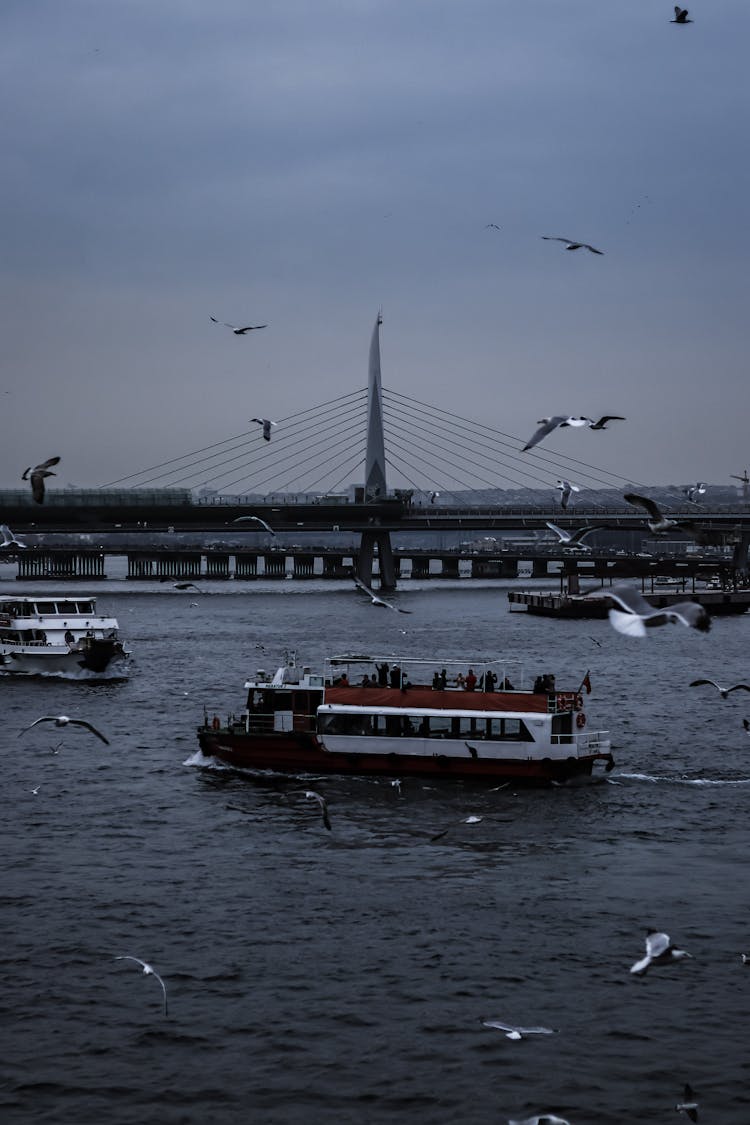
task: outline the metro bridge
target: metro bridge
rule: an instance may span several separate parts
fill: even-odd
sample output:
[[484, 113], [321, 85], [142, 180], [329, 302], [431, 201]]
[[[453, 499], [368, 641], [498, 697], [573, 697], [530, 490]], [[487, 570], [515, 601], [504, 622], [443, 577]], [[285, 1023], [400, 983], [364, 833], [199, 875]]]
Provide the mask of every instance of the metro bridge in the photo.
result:
[[[371, 583], [375, 556], [382, 587], [395, 587], [397, 577], [391, 535], [397, 533], [540, 531], [549, 520], [566, 529], [581, 527], [648, 533], [643, 512], [615, 499], [625, 491], [645, 488], [582, 460], [551, 452], [545, 444], [521, 455], [523, 439], [448, 412], [380, 385], [380, 315], [371, 336], [368, 387], [280, 420], [270, 442], [264, 441], [259, 427], [108, 484], [101, 489], [56, 489], [50, 477], [44, 505], [34, 503], [28, 490], [0, 492], [0, 517], [17, 535], [60, 532], [71, 536], [71, 548], [82, 533], [112, 537], [184, 531], [207, 536], [221, 532], [246, 535], [248, 546], [271, 543], [271, 534], [258, 522], [235, 523], [240, 517], [258, 516], [276, 533], [350, 532], [360, 537], [356, 564], [359, 577]], [[702, 543], [733, 544], [737, 569], [746, 569], [750, 527], [749, 503], [693, 505], [681, 495], [660, 492], [657, 500], [671, 519], [690, 522], [695, 528], [688, 533]], [[577, 505], [563, 512], [559, 505], [497, 505], [497, 489], [545, 488], [552, 499], [558, 477], [575, 481], [582, 492]], [[351, 500], [336, 490], [361, 471], [363, 482]], [[492, 501], [466, 507], [466, 491], [491, 493]], [[387, 468], [409, 487], [387, 488]], [[575, 449], [585, 448], [585, 435], [576, 429]], [[601, 450], [606, 434], [595, 434], [593, 447]]]

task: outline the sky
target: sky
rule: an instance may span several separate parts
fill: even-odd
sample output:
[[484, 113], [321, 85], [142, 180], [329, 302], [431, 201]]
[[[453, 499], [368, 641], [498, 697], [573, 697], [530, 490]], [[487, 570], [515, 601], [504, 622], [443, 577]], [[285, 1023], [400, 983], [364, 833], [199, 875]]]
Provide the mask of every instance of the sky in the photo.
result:
[[[50, 487], [94, 487], [246, 431], [253, 416], [281, 419], [366, 385], [370, 333], [381, 305], [383, 385], [527, 440], [543, 415], [625, 415], [605, 435], [565, 429], [545, 442], [633, 481], [725, 483], [750, 462], [746, 432], [750, 154], [748, 143], [750, 6], [737, 0], [691, 6], [692, 25], [675, 26], [672, 3], [539, 0], [211, 0], [5, 0], [0, 41], [2, 255], [0, 259], [1, 398], [5, 424], [0, 456], [0, 487], [19, 488], [22, 469], [55, 454], [62, 458]], [[604, 250], [603, 257], [542, 240], [542, 234], [582, 239]], [[267, 323], [268, 328], [237, 338], [209, 316], [236, 324]]]

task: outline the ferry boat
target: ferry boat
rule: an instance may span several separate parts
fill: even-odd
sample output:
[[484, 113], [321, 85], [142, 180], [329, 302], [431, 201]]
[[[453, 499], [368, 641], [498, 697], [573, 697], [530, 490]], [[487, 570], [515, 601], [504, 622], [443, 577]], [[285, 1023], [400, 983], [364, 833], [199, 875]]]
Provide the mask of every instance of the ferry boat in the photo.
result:
[[125, 678], [129, 654], [119, 639], [117, 618], [97, 614], [95, 597], [40, 595], [0, 598], [0, 676], [52, 676], [64, 678], [109, 679]]
[[293, 653], [273, 675], [262, 670], [245, 683], [246, 703], [240, 714], [223, 720], [206, 712], [197, 733], [203, 755], [242, 769], [280, 773], [507, 780], [516, 783], [547, 784], [592, 774], [595, 768], [608, 771], [614, 766], [608, 732], [588, 730], [583, 691], [591, 690], [588, 672], [578, 689], [557, 690], [553, 676], [537, 676], [531, 689], [523, 687], [523, 669], [518, 661], [432, 662], [403, 659], [390, 666], [391, 658], [352, 654], [331, 658], [320, 674], [306, 666], [298, 667]]

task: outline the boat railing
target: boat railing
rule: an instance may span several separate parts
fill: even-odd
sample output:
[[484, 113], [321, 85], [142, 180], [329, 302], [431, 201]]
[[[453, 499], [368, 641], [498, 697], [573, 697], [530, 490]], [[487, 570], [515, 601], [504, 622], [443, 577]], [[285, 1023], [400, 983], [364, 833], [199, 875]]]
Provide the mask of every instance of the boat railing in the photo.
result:
[[316, 728], [316, 716], [307, 714], [274, 713], [253, 713], [246, 716], [243, 723], [248, 733], [254, 734], [290, 731], [299, 732], [314, 732]]
[[552, 734], [550, 740], [552, 746], [568, 746], [575, 749], [575, 755], [579, 757], [609, 750], [609, 731], [603, 730], [565, 734]]

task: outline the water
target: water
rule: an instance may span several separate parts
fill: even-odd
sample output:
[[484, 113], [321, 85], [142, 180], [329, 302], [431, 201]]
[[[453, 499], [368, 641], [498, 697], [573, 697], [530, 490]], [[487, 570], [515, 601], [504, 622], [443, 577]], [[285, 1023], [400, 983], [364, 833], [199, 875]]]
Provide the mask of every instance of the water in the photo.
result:
[[[750, 973], [738, 955], [750, 949], [746, 862], [750, 740], [741, 727], [750, 699], [686, 686], [702, 674], [728, 682], [746, 677], [750, 618], [718, 619], [707, 636], [677, 626], [654, 630], [643, 642], [617, 636], [606, 622], [553, 622], [507, 611], [506, 586], [407, 582], [398, 595], [411, 617], [375, 609], [343, 584], [202, 584], [210, 596], [113, 582], [96, 589], [100, 605], [115, 613], [134, 653], [131, 679], [118, 685], [2, 680], [5, 811], [3, 834], [0, 1113], [4, 1122], [304, 1123], [487, 1122], [554, 1111], [577, 1125], [673, 1120], [685, 1081], [697, 1091], [705, 1121], [746, 1125], [750, 1117], [745, 1029]], [[559, 687], [576, 686], [590, 667], [589, 729], [609, 728], [618, 765], [607, 784], [583, 789], [491, 791], [456, 784], [325, 779], [315, 784], [328, 798], [333, 831], [324, 831], [317, 806], [295, 780], [254, 782], [229, 770], [191, 767], [203, 705], [223, 715], [242, 706], [244, 677], [261, 666], [271, 670], [287, 646], [313, 667], [334, 651], [369, 648], [382, 655], [470, 658], [503, 654], [525, 658], [528, 673], [555, 671]], [[629, 972], [649, 927], [664, 928], [693, 958], [636, 979]], [[35, 717], [60, 713], [87, 718], [112, 739], [109, 749], [81, 729], [40, 726], [17, 739], [17, 732]], [[481, 1025], [481, 1017], [559, 1028], [559, 1034], [513, 1042]], [[116, 955], [129, 953], [152, 963], [168, 985], [171, 1015], [164, 1019], [159, 983]]]

